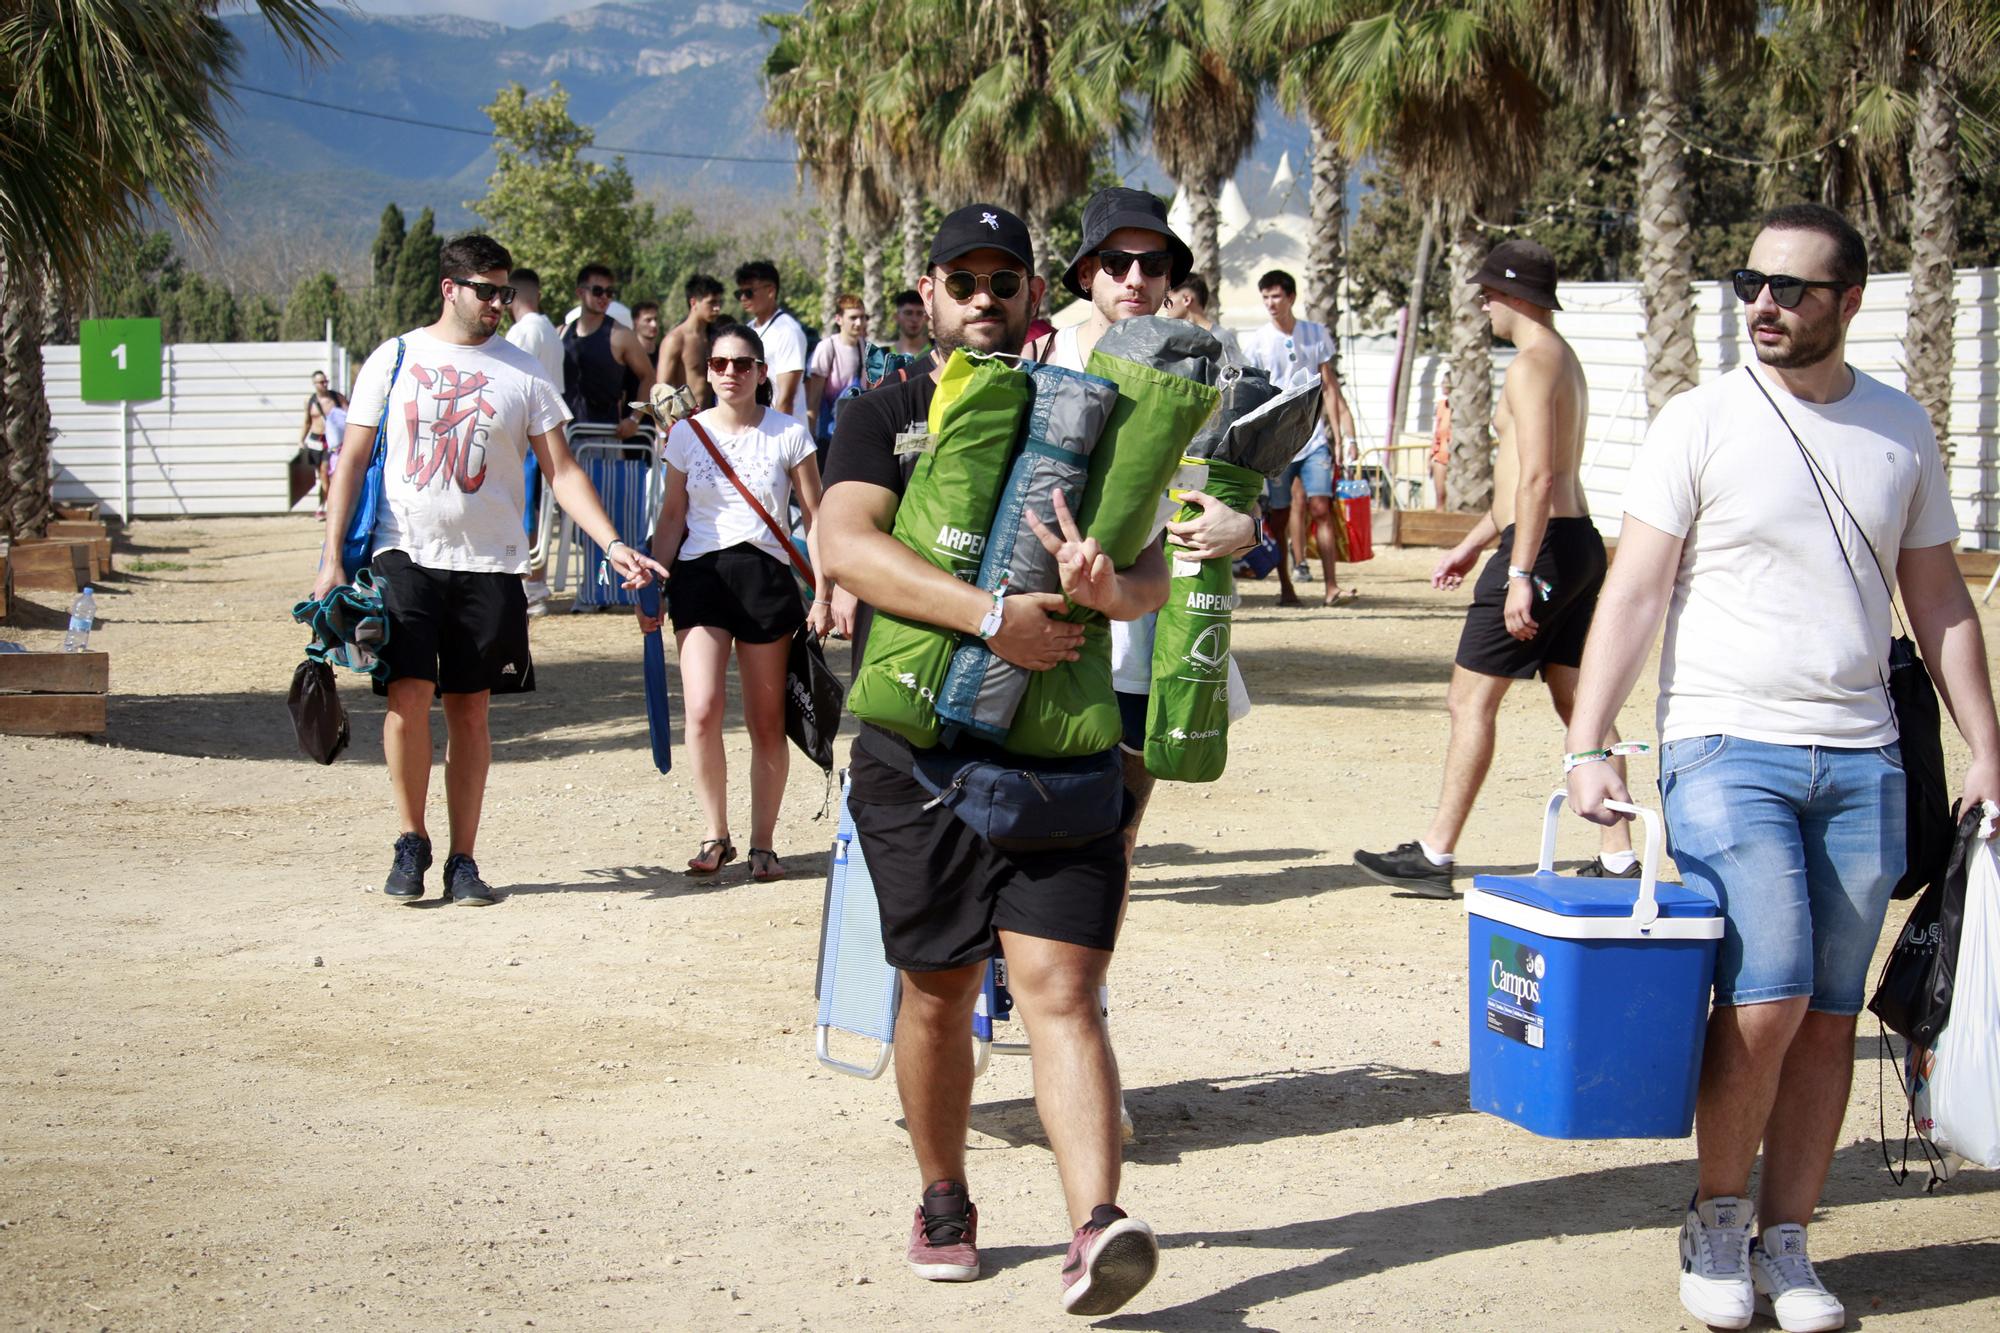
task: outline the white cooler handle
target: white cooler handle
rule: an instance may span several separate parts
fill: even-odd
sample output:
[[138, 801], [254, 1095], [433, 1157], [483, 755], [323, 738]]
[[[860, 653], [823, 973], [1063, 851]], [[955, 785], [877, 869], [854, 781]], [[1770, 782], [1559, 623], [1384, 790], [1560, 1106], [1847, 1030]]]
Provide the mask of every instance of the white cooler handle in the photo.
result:
[[[1642, 857], [1639, 891], [1631, 916], [1634, 923], [1643, 929], [1652, 927], [1660, 915], [1656, 897], [1658, 863], [1662, 840], [1662, 828], [1659, 815], [1652, 809], [1622, 802], [1606, 801], [1606, 808], [1639, 817], [1645, 822], [1646, 835]], [[1538, 873], [1553, 873], [1557, 833], [1556, 816], [1568, 798], [1567, 789], [1559, 789], [1550, 796], [1546, 808]]]

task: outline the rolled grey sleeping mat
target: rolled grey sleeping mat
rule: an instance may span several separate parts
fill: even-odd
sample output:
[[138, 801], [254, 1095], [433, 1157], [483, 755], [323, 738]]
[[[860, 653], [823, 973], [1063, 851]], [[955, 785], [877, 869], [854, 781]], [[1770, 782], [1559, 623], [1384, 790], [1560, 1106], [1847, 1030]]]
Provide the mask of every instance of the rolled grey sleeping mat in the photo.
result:
[[[1204, 457], [1243, 466], [1271, 478], [1280, 475], [1311, 436], [1320, 417], [1324, 385], [1317, 379], [1283, 391], [1227, 424], [1213, 453]], [[1216, 416], [1231, 405], [1226, 388], [1224, 401]]]
[[[1003, 586], [1008, 593], [1060, 591], [1056, 558], [1046, 550], [1025, 517], [1030, 512], [1055, 529], [1053, 495], [1061, 493], [1074, 515], [1088, 481], [1090, 457], [1118, 402], [1118, 385], [1099, 377], [1047, 365], [1036, 365], [1031, 372], [1034, 392], [1023, 446], [1012, 467], [988, 534], [976, 585], [989, 593]], [[955, 650], [935, 707], [948, 741], [955, 731], [996, 743], [1004, 742], [1028, 685], [1027, 671], [994, 655], [982, 640], [966, 639]]]
[[1218, 370], [1214, 384], [1222, 396], [1217, 408], [1191, 442], [1185, 456], [1192, 459], [1207, 460], [1216, 457], [1223, 446], [1228, 428], [1263, 404], [1278, 396], [1279, 392], [1263, 369], [1227, 363]]
[[1124, 320], [1112, 325], [1097, 341], [1093, 352], [1118, 357], [1214, 387], [1224, 363], [1222, 344], [1212, 333], [1188, 321], [1159, 316], [1145, 316]]

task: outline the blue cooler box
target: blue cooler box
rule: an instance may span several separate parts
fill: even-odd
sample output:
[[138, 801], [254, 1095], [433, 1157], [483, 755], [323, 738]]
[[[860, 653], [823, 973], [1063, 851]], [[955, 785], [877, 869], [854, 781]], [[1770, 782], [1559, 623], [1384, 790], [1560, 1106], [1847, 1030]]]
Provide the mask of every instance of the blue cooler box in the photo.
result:
[[1540, 866], [1531, 876], [1479, 875], [1467, 897], [1471, 1106], [1551, 1138], [1687, 1137], [1691, 1129], [1716, 953], [1724, 925], [1716, 903], [1696, 890], [1656, 880], [1661, 838], [1654, 812], [1620, 804], [1648, 825], [1641, 878], [1573, 878], [1553, 873], [1556, 818], [1567, 794], [1557, 791], [1548, 801]]

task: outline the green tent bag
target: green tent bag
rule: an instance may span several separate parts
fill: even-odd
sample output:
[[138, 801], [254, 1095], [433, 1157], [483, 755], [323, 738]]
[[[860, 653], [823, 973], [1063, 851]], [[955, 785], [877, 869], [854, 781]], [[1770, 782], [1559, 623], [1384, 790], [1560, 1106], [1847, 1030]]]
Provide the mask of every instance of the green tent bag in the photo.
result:
[[[936, 388], [928, 422], [935, 444], [916, 464], [897, 509], [892, 534], [933, 564], [968, 582], [976, 578], [986, 540], [1032, 394], [1031, 376], [999, 359], [970, 356], [961, 348], [950, 358]], [[846, 702], [855, 717], [888, 730], [923, 748], [937, 745], [939, 726], [934, 704], [960, 636], [956, 631], [878, 611]]]
[[[1091, 457], [1090, 476], [1077, 516], [1079, 529], [1096, 540], [1117, 569], [1128, 567], [1140, 556], [1155, 531], [1161, 499], [1190, 441], [1214, 409], [1221, 395], [1214, 388], [1174, 373], [1093, 350], [1087, 372], [1118, 384], [1120, 399]], [[1079, 607], [1070, 616], [1086, 625], [1078, 660], [1034, 674], [1006, 742], [1008, 751], [1031, 757], [1073, 757], [1103, 752], [1118, 743], [1122, 730], [1111, 677], [1109, 623], [1099, 612]]]
[[[1228, 687], [1232, 611], [1237, 601], [1231, 558], [1221, 557], [1203, 561], [1171, 560], [1173, 572], [1168, 599], [1157, 618], [1151, 663], [1152, 681], [1143, 758], [1148, 771], [1159, 779], [1186, 782], [1210, 782], [1220, 777], [1227, 763]], [[1251, 469], [1218, 461], [1208, 461], [1205, 481], [1190, 476], [1188, 489], [1200, 489], [1233, 509], [1249, 512], [1262, 489], [1265, 478]], [[1187, 522], [1201, 515], [1198, 506], [1184, 505], [1175, 518]], [[1186, 460], [1198, 469], [1200, 460]]]

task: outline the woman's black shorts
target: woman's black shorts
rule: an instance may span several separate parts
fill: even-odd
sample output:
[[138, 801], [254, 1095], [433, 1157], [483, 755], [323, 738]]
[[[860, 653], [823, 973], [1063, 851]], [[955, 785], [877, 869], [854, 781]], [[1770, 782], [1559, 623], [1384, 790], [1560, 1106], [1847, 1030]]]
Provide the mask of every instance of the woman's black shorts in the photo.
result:
[[757, 644], [788, 638], [806, 618], [797, 582], [788, 566], [752, 544], [742, 543], [721, 550], [674, 562], [667, 585], [668, 615], [676, 632], [700, 626], [719, 628], [741, 642]]

